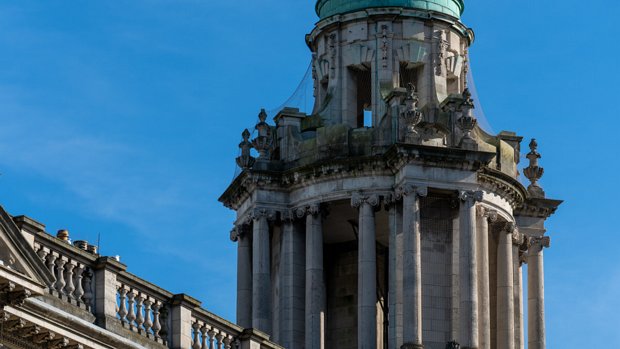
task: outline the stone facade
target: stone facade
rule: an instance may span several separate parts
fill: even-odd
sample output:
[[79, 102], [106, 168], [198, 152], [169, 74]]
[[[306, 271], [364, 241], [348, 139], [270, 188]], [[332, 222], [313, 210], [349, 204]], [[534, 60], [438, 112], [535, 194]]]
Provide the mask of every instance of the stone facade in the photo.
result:
[[127, 267], [114, 258], [101, 256], [97, 253], [97, 246], [78, 240], [71, 243], [68, 230], [60, 230], [56, 236], [48, 235], [44, 225], [26, 216], [11, 216], [0, 206], [0, 348], [21, 349], [58, 349], [62, 348], [81, 349], [180, 349], [281, 348], [264, 333], [235, 325], [201, 308], [199, 301], [185, 294], [173, 294], [126, 271]]
[[[520, 137], [511, 132], [490, 135], [478, 126], [472, 98], [467, 88], [468, 50], [475, 36], [459, 19], [462, 1], [363, 1], [320, 0], [316, 6], [321, 19], [305, 40], [312, 53], [315, 105], [309, 116], [289, 107], [279, 112], [271, 125], [264, 111], [260, 111], [254, 139], [245, 129], [237, 162], [242, 169], [219, 200], [237, 213], [233, 235], [239, 246], [238, 293], [238, 323], [268, 333], [286, 348], [420, 348], [441, 349], [457, 343], [463, 348], [524, 349], [523, 286], [528, 286], [528, 348], [544, 348], [544, 309], [542, 248], [548, 245], [544, 223], [562, 201], [547, 199], [537, 181], [542, 175], [536, 141], [530, 142], [529, 165], [523, 172], [532, 184], [525, 188], [519, 180]], [[522, 274], [522, 263], [530, 263], [528, 276]]]

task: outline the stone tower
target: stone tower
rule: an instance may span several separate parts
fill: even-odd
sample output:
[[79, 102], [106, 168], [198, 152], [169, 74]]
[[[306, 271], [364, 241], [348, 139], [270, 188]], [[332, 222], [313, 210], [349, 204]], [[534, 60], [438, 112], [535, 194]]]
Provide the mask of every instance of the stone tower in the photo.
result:
[[[447, 347], [516, 349], [525, 347], [523, 304], [528, 305], [528, 349], [545, 348], [542, 249], [550, 244], [543, 224], [562, 201], [547, 199], [537, 182], [543, 174], [535, 141], [530, 142], [529, 166], [522, 172], [532, 182], [527, 188], [519, 181], [520, 143], [523, 138], [510, 131], [492, 135], [479, 128], [471, 95], [467, 88], [468, 51], [475, 34], [459, 20], [464, 7], [463, 0], [318, 0], [316, 10], [320, 20], [305, 40], [312, 53], [315, 105], [310, 115], [286, 107], [273, 118], [274, 126], [262, 110], [254, 134], [244, 130], [237, 164], [243, 169], [219, 200], [238, 213], [230, 239], [238, 243], [237, 324], [258, 329], [286, 348], [416, 348], [443, 349]], [[528, 301], [523, 300], [523, 263], [529, 263], [527, 279]]]

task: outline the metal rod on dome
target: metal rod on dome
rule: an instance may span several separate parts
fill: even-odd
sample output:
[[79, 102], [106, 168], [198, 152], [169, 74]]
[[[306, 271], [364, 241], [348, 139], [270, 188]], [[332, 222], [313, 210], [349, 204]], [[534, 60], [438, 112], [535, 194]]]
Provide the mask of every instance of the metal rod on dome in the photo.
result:
[[[467, 87], [471, 93], [474, 101], [474, 114], [478, 121], [478, 125], [485, 131], [490, 134], [496, 134], [485, 114], [480, 101], [472, 71], [471, 64], [469, 64], [469, 68], [466, 77]], [[470, 62], [469, 53], [467, 56], [467, 61]]]

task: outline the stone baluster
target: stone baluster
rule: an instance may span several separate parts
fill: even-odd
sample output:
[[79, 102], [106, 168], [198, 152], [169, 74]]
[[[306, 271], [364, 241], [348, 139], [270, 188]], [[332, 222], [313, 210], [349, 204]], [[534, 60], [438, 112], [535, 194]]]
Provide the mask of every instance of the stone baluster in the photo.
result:
[[91, 311], [93, 307], [93, 302], [94, 296], [92, 290], [92, 282], [93, 274], [90, 268], [88, 268], [83, 272], [84, 281], [83, 283], [84, 293], [83, 297], [85, 305], [87, 310]]
[[216, 347], [217, 349], [221, 349], [222, 347], [223, 334], [220, 330], [215, 337], [216, 337]]
[[59, 297], [63, 297], [61, 296], [64, 295], [64, 288], [66, 284], [64, 273], [67, 261], [68, 260], [63, 257], [61, 257], [56, 259], [56, 265], [57, 271], [55, 288], [57, 293]]
[[128, 313], [126, 304], [127, 298], [127, 293], [128, 291], [126, 287], [120, 286], [118, 291], [119, 295], [119, 303], [120, 301], [119, 307], [118, 314], [122, 322], [126, 322], [127, 321], [126, 317]]
[[209, 337], [209, 349], [214, 349], [214, 345], [215, 335], [216, 333], [214, 329], [212, 328], [211, 328], [208, 333]]
[[460, 191], [460, 198], [461, 202], [460, 211], [460, 251], [459, 255], [460, 277], [460, 327], [460, 344], [465, 348], [478, 348], [479, 337], [478, 308], [478, 281], [477, 254], [476, 221], [476, 202], [482, 201], [483, 195], [482, 191]]
[[546, 349], [544, 305], [544, 276], [543, 253], [543, 248], [548, 248], [550, 245], [550, 237], [542, 236], [544, 237], [532, 237], [530, 246], [528, 250], [528, 345], [528, 349]]
[[52, 276], [52, 282], [54, 282], [54, 284], [50, 285], [50, 293], [54, 288], [54, 287], [56, 279], [56, 274], [55, 270], [56, 260], [58, 256], [52, 252], [50, 252], [47, 257], [47, 259], [46, 264], [49, 271]]
[[85, 269], [85, 266], [82, 264], [78, 264], [76, 270], [75, 268], [74, 280], [75, 288], [74, 293], [74, 297], [78, 303], [78, 305], [83, 304], [84, 289], [83, 286], [83, 277]]
[[132, 289], [128, 292], [127, 296], [128, 300], [128, 313], [126, 317], [130, 329], [134, 329], [135, 325], [136, 316], [135, 309], [135, 303], [136, 291]]
[[160, 312], [161, 304], [159, 301], [155, 301], [152, 306], [153, 312], [153, 320], [152, 331], [155, 338], [160, 338], [160, 331], [162, 327], [160, 321]]
[[480, 349], [491, 349], [491, 314], [490, 310], [491, 306], [490, 300], [489, 249], [489, 237], [490, 233], [489, 226], [489, 222], [495, 222], [497, 219], [497, 211], [489, 209], [483, 206], [478, 206], [477, 228], [478, 252], [480, 267], [479, 284], [479, 289], [480, 301], [478, 305], [480, 320], [479, 345]]
[[142, 332], [143, 329], [142, 326], [144, 322], [143, 305], [145, 299], [145, 295], [141, 292], [137, 295], [136, 306], [136, 317], [135, 322], [138, 332]]
[[375, 209], [379, 204], [379, 196], [375, 194], [365, 195], [361, 193], [353, 193], [351, 201], [352, 206], [358, 209], [359, 216], [358, 221], [359, 226], [358, 259], [358, 348], [376, 348], [377, 344], [377, 310], [376, 305], [377, 301], [376, 280], [376, 242]]
[[63, 290], [68, 299], [70, 300], [74, 298], [74, 294], [73, 294], [75, 289], [74, 280], [74, 270], [76, 266], [76, 263], [72, 261], [70, 261], [65, 264], [65, 286]]
[[223, 340], [224, 349], [231, 349], [232, 340], [233, 340], [232, 336], [228, 335]]
[[152, 319], [152, 308], [153, 300], [149, 297], [147, 297], [144, 301], [144, 318], [143, 327], [146, 335], [149, 336], [151, 335], [151, 329], [153, 324]]
[[516, 225], [512, 222], [508, 222], [500, 233], [497, 252], [497, 349], [514, 349], [514, 310], [513, 287], [514, 277], [513, 279], [512, 235]]
[[206, 324], [200, 328], [201, 336], [201, 349], [207, 349], [208, 347], [208, 333], [209, 329]]
[[315, 204], [308, 207], [296, 210], [296, 214], [300, 218], [306, 215], [306, 267], [305, 271], [306, 281], [305, 306], [305, 349], [321, 349], [325, 348], [325, 315], [326, 303], [324, 277], [323, 254], [323, 242], [322, 217], [319, 204]]
[[253, 289], [252, 312], [252, 327], [271, 335], [272, 329], [271, 282], [270, 249], [270, 232], [268, 220], [275, 219], [275, 211], [262, 208], [256, 208], [253, 213], [253, 262], [252, 266], [253, 278], [252, 285]]
[[192, 327], [193, 331], [192, 336], [193, 338], [192, 349], [201, 349], [200, 330], [201, 326], [197, 321], [192, 324]]
[[407, 184], [398, 189], [403, 197], [403, 226], [403, 333], [403, 349], [415, 349], [423, 347], [422, 330], [422, 286], [421, 245], [420, 212], [420, 206], [419, 197], [423, 197], [427, 195], [427, 187], [417, 187]]

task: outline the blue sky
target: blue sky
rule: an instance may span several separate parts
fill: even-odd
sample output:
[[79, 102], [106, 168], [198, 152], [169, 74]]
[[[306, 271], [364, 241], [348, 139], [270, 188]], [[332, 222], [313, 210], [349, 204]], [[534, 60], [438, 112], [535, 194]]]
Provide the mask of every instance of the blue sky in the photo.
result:
[[[13, 214], [26, 214], [46, 224], [49, 232], [69, 228], [73, 239], [95, 240], [100, 233], [102, 254], [121, 255], [129, 270], [174, 292], [185, 292], [203, 301], [207, 309], [234, 320], [235, 245], [227, 239], [234, 215], [216, 201], [233, 177], [241, 130], [254, 125], [259, 108], [275, 108], [289, 97], [306, 71], [310, 56], [303, 39], [316, 20], [311, 0], [220, 0], [38, 1], [0, 2], [0, 203]], [[567, 200], [548, 224], [553, 246], [545, 252], [548, 342], [550, 348], [602, 347], [620, 340], [615, 316], [620, 306], [620, 265], [616, 252], [620, 243], [618, 224], [610, 218], [617, 215], [619, 159], [617, 84], [620, 79], [615, 13], [620, 11], [620, 3], [608, 1], [469, 0], [463, 20], [476, 31], [477, 39], [470, 52], [479, 98], [494, 130], [512, 130], [529, 139], [536, 136], [546, 172], [542, 183], [549, 197]]]

